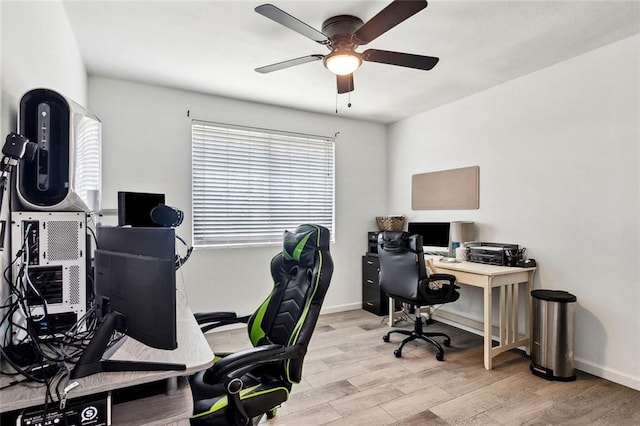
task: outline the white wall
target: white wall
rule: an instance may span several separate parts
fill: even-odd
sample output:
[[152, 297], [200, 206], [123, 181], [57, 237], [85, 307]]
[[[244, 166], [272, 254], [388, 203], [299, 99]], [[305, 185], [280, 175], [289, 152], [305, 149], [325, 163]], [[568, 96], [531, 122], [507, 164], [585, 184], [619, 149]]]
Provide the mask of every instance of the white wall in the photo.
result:
[[[522, 244], [539, 264], [534, 287], [566, 290], [576, 295], [575, 361], [578, 368], [640, 390], [640, 274], [640, 219], [640, 106], [640, 36], [634, 36], [445, 106], [391, 125], [389, 135], [389, 210], [407, 213], [410, 220], [472, 220], [477, 224], [478, 240]], [[411, 174], [473, 165], [480, 165], [480, 209], [464, 211], [411, 211]], [[445, 308], [477, 319], [482, 319], [482, 294], [464, 286], [460, 301]]]
[[[0, 143], [4, 144], [5, 137], [9, 132], [17, 130], [17, 113], [20, 99], [24, 93], [35, 88], [47, 88], [55, 90], [81, 104], [86, 105], [86, 72], [73, 34], [66, 15], [60, 2], [0, 2]], [[8, 205], [5, 194], [1, 194], [4, 198], [1, 220], [8, 220]], [[3, 271], [8, 262], [9, 250], [3, 250], [1, 258], [1, 267]], [[0, 286], [2, 301], [5, 297], [5, 286]], [[8, 231], [3, 245], [9, 246]]]
[[38, 2], [13, 2], [0, 2], [1, 16], [1, 51], [1, 74], [2, 96], [0, 130], [3, 138], [10, 131], [15, 130], [18, 104], [23, 94], [32, 89], [41, 87], [55, 90], [82, 105], [86, 105], [87, 95], [87, 82], [86, 71], [66, 14], [60, 1]]
[[[366, 250], [367, 232], [375, 226], [374, 216], [384, 210], [386, 186], [386, 127], [378, 124], [275, 107], [100, 77], [89, 77], [90, 110], [103, 121], [103, 209], [116, 209], [116, 191], [162, 192], [166, 194], [166, 202], [185, 211], [185, 221], [176, 231], [189, 242], [191, 225], [191, 118], [312, 134], [331, 135], [339, 132], [336, 143], [336, 242], [330, 246], [336, 269], [324, 306], [335, 309], [360, 307], [361, 301], [361, 256]], [[190, 305], [194, 311], [223, 309], [252, 313], [272, 288], [269, 266], [271, 258], [281, 249], [277, 245], [263, 248], [196, 249], [183, 269], [184, 281]]]

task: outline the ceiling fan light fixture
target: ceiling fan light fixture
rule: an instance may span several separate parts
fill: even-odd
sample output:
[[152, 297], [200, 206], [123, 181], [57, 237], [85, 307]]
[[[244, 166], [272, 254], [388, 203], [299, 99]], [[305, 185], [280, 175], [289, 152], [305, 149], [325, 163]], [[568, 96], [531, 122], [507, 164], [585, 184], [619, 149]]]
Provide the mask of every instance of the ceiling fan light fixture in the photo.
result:
[[347, 75], [353, 73], [362, 63], [361, 55], [352, 51], [335, 51], [324, 57], [324, 63], [325, 67], [335, 74], [338, 75]]

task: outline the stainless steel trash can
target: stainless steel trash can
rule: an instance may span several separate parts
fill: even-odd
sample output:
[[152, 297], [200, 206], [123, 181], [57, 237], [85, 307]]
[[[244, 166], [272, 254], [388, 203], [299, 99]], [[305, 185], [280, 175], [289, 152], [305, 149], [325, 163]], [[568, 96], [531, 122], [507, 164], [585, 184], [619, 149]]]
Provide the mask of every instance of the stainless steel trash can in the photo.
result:
[[575, 380], [573, 359], [574, 355], [574, 324], [576, 296], [565, 291], [540, 289], [531, 291], [533, 306], [533, 323], [531, 353], [531, 373], [549, 380], [570, 381]]

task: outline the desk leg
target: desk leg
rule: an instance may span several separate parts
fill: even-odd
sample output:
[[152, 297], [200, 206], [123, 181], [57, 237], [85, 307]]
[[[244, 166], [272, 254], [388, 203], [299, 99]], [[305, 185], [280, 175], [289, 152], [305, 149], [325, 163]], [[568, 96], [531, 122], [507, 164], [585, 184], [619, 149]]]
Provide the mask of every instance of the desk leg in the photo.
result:
[[166, 395], [171, 396], [175, 394], [178, 388], [178, 378], [176, 377], [171, 377], [167, 379], [166, 380], [166, 392], [165, 390]]
[[531, 294], [533, 282], [534, 271], [530, 271], [528, 275], [528, 279], [526, 287], [525, 306], [525, 333], [527, 334], [527, 338], [526, 353], [530, 355], [531, 354], [532, 340], [533, 339], [532, 332], [532, 298]]
[[390, 296], [388, 299], [389, 316], [388, 314], [388, 325], [389, 327], [393, 327], [395, 320], [395, 301]]
[[490, 370], [492, 369], [492, 359], [491, 355], [492, 341], [492, 293], [491, 280], [488, 285], [484, 288], [484, 363], [485, 369]]

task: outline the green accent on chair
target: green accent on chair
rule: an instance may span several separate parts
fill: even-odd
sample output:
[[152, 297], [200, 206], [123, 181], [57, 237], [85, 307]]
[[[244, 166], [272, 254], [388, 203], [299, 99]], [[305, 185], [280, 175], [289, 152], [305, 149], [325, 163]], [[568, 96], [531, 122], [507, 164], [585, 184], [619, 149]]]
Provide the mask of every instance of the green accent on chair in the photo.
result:
[[[220, 410], [228, 405], [228, 400], [226, 395], [216, 401], [210, 408], [208, 411], [192, 416], [192, 418], [197, 418]], [[241, 400], [243, 395], [254, 390], [261, 385], [255, 385], [255, 386], [245, 389], [240, 392]]]
[[[273, 392], [274, 391], [280, 390], [284, 390], [285, 391], [287, 395], [287, 400], [289, 396], [289, 390], [285, 387], [276, 387], [274, 388], [269, 389], [262, 391], [256, 392], [250, 395], [248, 395], [245, 399], [251, 398], [257, 396]], [[242, 400], [242, 396], [246, 396], [241, 391], [241, 398]]]
[[[284, 387], [277, 387], [253, 393], [261, 385], [256, 385], [254, 386], [240, 391], [240, 398], [241, 400], [250, 398], [258, 396], [280, 390], [284, 390], [287, 395], [287, 400], [289, 396], [289, 390]], [[224, 408], [228, 405], [228, 399], [226, 395], [215, 402], [208, 411], [194, 415], [190, 418], [196, 418], [201, 417], [206, 415], [220, 410]]]
[[273, 293], [271, 293], [265, 300], [258, 309], [253, 316], [252, 320], [253, 320], [249, 336], [253, 346], [257, 346], [259, 341], [266, 335], [265, 331], [262, 329], [261, 324]]
[[285, 247], [283, 250], [283, 257], [288, 261], [293, 260], [300, 261], [300, 256], [308, 239], [310, 238], [312, 232], [309, 232], [299, 241], [294, 249], [292, 254], [289, 254]]

